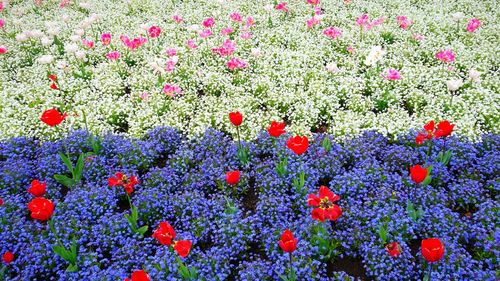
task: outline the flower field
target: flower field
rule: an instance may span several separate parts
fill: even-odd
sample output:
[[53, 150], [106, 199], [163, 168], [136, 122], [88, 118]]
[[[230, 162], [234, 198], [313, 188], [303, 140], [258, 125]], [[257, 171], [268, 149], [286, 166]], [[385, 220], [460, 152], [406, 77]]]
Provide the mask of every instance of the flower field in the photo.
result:
[[141, 281], [164, 280], [292, 280], [500, 280], [500, 212], [499, 59], [498, 8], [495, 1], [356, 1], [296, 0], [287, 2], [228, 0], [150, 0], [108, 1], [40, 0], [30, 1], [0, 0], [0, 224], [0, 280], [108, 280]]

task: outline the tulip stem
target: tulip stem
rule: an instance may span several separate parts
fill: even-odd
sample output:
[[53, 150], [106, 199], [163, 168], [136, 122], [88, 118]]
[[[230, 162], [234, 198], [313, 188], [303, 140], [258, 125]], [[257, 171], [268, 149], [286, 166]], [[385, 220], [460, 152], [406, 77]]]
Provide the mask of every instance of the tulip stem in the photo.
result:
[[289, 276], [290, 274], [289, 281], [290, 281], [294, 280], [293, 267], [292, 253], [290, 251], [289, 256], [290, 267], [290, 271]]
[[431, 279], [432, 272], [432, 268], [433, 264], [431, 263], [429, 263], [428, 277], [428, 281], [432, 280]]
[[239, 149], [242, 149], [241, 144], [240, 135], [239, 126], [235, 127], [237, 128], [238, 144]]
[[425, 161], [426, 165], [428, 165], [428, 161], [431, 153], [432, 152], [433, 142], [431, 141], [429, 146], [428, 151], [426, 155], [426, 159]]

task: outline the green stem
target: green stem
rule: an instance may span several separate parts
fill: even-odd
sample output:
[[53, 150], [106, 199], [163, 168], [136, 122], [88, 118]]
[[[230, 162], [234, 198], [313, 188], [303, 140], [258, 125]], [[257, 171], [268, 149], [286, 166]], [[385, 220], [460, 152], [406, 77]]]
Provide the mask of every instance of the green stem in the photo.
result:
[[431, 143], [430, 143], [428, 151], [426, 155], [426, 159], [425, 162], [427, 166], [428, 162], [431, 152], [432, 152], [433, 143], [431, 140]]
[[289, 255], [290, 269], [289, 277], [289, 281], [295, 280], [293, 278], [293, 265], [292, 254], [290, 251]]

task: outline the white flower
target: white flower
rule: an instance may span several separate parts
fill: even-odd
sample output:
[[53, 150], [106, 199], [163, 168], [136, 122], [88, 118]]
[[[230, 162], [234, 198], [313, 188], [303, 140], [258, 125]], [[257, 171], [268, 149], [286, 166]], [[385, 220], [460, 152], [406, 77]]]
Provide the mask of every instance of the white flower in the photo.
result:
[[68, 67], [68, 63], [66, 61], [62, 60], [56, 62], [56, 67], [60, 69], [67, 69]]
[[162, 75], [164, 75], [166, 72], [165, 67], [165, 63], [163, 60], [159, 59], [155, 59], [151, 61], [150, 60], [149, 64], [152, 69], [153, 69], [153, 73], [158, 73]]
[[370, 66], [375, 66], [378, 61], [382, 59], [382, 58], [385, 53], [381, 46], [373, 46], [370, 51], [370, 52], [366, 58], [365, 61], [365, 65]]
[[77, 45], [73, 43], [68, 43], [70, 44], [66, 44], [64, 47], [65, 52], [69, 54], [74, 53], [78, 50], [78, 45]]
[[68, 15], [66, 14], [62, 16], [62, 20], [66, 23], [72, 18]]
[[179, 58], [178, 57], [177, 55], [170, 57], [170, 60], [176, 64], [177, 63]]
[[481, 73], [475, 69], [473, 68], [471, 69], [470, 70], [468, 75], [471, 80], [476, 83], [480, 83], [480, 77]]
[[89, 9], [91, 8], [91, 4], [87, 2], [81, 2], [80, 1], [79, 6], [84, 9]]
[[457, 22], [461, 21], [464, 17], [464, 13], [462, 12], [457, 12], [453, 14], [452, 15], [452, 19]]
[[96, 13], [92, 13], [89, 18], [92, 22], [94, 22], [100, 19], [101, 17], [100, 15]]
[[75, 29], [75, 34], [81, 36], [83, 36], [85, 34], [85, 30], [83, 29], [77, 29], [76, 31]]
[[265, 11], [270, 12], [274, 9], [274, 6], [271, 4], [267, 4], [269, 5], [265, 5], [264, 8]]
[[150, 25], [151, 24], [146, 23], [142, 23], [141, 25], [140, 23], [140, 29], [141, 29], [145, 31], [147, 31], [149, 29]]
[[40, 30], [32, 30], [31, 33], [31, 37], [36, 38], [40, 38], [44, 36], [44, 33]]
[[339, 73], [340, 71], [340, 70], [337, 65], [336, 63], [328, 63], [326, 66], [327, 71], [334, 73]]
[[75, 52], [75, 57], [81, 60], [84, 60], [86, 55], [85, 51], [81, 50]]
[[60, 28], [57, 26], [54, 26], [50, 27], [47, 31], [48, 34], [54, 36], [55, 36], [59, 35], [60, 31]]
[[200, 26], [196, 24], [194, 24], [192, 25], [188, 27], [187, 26], [187, 30], [191, 31], [196, 32], [200, 31]]
[[24, 32], [22, 33], [17, 34], [15, 39], [17, 39], [15, 40], [19, 42], [23, 42], [27, 40], [28, 40], [28, 36], [26, 36], [26, 35]]
[[252, 48], [251, 50], [251, 54], [255, 57], [257, 57], [261, 56], [261, 50], [258, 48]]
[[42, 45], [44, 46], [48, 46], [52, 45], [53, 41], [53, 39], [48, 37], [42, 37], [40, 40]]
[[446, 84], [449, 90], [453, 92], [458, 90], [463, 84], [463, 80], [461, 79], [458, 79], [454, 80], [450, 80], [446, 82]]
[[53, 56], [49, 55], [44, 55], [40, 57], [37, 60], [38, 63], [43, 64], [50, 64], [53, 60]]
[[81, 37], [78, 35], [73, 35], [69, 37], [71, 39], [69, 40], [73, 42], [77, 42], [81, 41]]

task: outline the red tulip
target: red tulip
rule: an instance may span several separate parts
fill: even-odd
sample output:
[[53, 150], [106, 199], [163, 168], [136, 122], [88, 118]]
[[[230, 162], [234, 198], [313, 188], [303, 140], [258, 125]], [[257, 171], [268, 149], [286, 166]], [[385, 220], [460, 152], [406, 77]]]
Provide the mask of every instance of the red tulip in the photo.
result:
[[437, 129], [435, 133], [435, 138], [446, 137], [450, 135], [451, 135], [452, 132], [454, 127], [454, 124], [451, 124], [448, 120], [444, 120], [437, 125]]
[[284, 126], [285, 128], [285, 123], [283, 122], [279, 123], [275, 121], [272, 121], [270, 126], [267, 130], [270, 136], [274, 137], [278, 137], [283, 134], [285, 133]]
[[180, 240], [176, 242], [173, 245], [174, 250], [176, 251], [178, 255], [184, 258], [189, 254], [192, 243], [188, 240]]
[[40, 120], [48, 125], [52, 127], [58, 125], [64, 120], [67, 115], [67, 113], [61, 114], [57, 109], [53, 108], [52, 109], [46, 110], [42, 113]]
[[28, 203], [28, 208], [31, 212], [31, 217], [36, 220], [45, 221], [49, 219], [53, 213], [54, 209], [54, 204], [50, 200], [43, 198], [35, 198]]
[[389, 243], [391, 244], [386, 245], [386, 248], [388, 252], [391, 257], [397, 257], [401, 255], [402, 251], [402, 249], [400, 245], [396, 242]]
[[36, 197], [41, 197], [45, 194], [46, 190], [46, 184], [45, 182], [41, 182], [35, 179], [31, 182], [31, 186], [28, 190], [29, 193]]
[[58, 85], [57, 87], [56, 83], [52, 83], [50, 86], [50, 88], [54, 90], [58, 90]]
[[421, 245], [421, 252], [422, 256], [426, 259], [427, 262], [432, 263], [438, 261], [443, 258], [444, 252], [444, 246], [440, 239], [438, 238], [430, 238], [422, 240]]
[[227, 184], [232, 185], [237, 185], [239, 181], [241, 172], [237, 170], [235, 171], [230, 171], [226, 172], [226, 180]]
[[338, 205], [334, 204], [336, 201], [340, 200], [340, 196], [335, 194], [331, 191], [325, 186], [320, 186], [319, 191], [319, 197], [314, 194], [310, 194], [307, 199], [308, 205], [318, 207], [312, 210], [311, 215], [313, 219], [323, 222], [326, 220], [330, 220], [335, 221], [341, 216], [342, 212], [341, 208]]
[[149, 281], [151, 280], [149, 275], [143, 270], [137, 270], [132, 273], [131, 278], [125, 278], [124, 281]]
[[422, 144], [424, 140], [429, 140], [433, 138], [434, 138], [435, 128], [435, 126], [434, 121], [431, 121], [424, 125], [424, 132], [419, 132], [416, 138], [416, 143], [418, 144]]
[[152, 237], [157, 239], [158, 240], [160, 244], [169, 246], [173, 243], [173, 239], [177, 236], [173, 228], [168, 222], [164, 221], [163, 221], [161, 222], [160, 222], [159, 226], [155, 231], [152, 236]]
[[14, 260], [14, 256], [12, 252], [8, 251], [7, 251], [2, 255], [2, 259], [5, 264], [9, 264], [10, 263]]
[[281, 249], [285, 252], [291, 253], [295, 251], [298, 239], [294, 238], [293, 234], [292, 233], [289, 229], [286, 229], [283, 233], [281, 237], [281, 239], [278, 243]]
[[230, 112], [229, 115], [230, 122], [235, 126], [240, 126], [242, 124], [243, 118], [242, 114], [239, 112]]
[[419, 165], [415, 165], [410, 167], [410, 172], [411, 178], [415, 183], [419, 184], [423, 182], [427, 176], [428, 174], [428, 169], [426, 168], [424, 168]]
[[0, 206], [2, 206], [4, 202], [3, 201], [0, 197]]
[[299, 155], [303, 154], [307, 149], [309, 144], [308, 138], [305, 136], [296, 136], [289, 139], [288, 139], [286, 143], [287, 147], [293, 151], [295, 153]]
[[49, 77], [50, 80], [54, 82], [58, 81], [57, 80], [57, 78], [54, 74], [50, 74]]
[[118, 186], [123, 186], [127, 194], [132, 194], [134, 185], [138, 184], [139, 182], [137, 178], [138, 177], [132, 176], [129, 178], [124, 174], [120, 172], [116, 172], [114, 177], [112, 177], [108, 178], [108, 185], [109, 187]]

